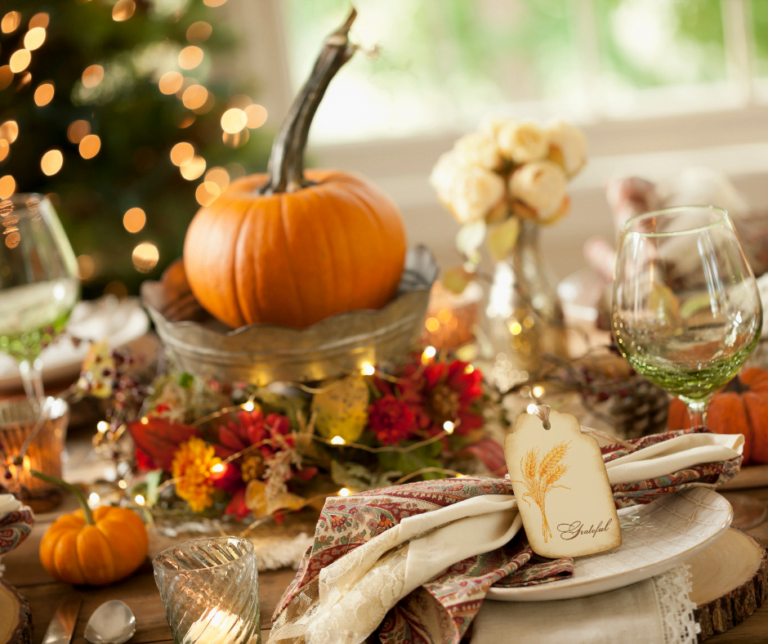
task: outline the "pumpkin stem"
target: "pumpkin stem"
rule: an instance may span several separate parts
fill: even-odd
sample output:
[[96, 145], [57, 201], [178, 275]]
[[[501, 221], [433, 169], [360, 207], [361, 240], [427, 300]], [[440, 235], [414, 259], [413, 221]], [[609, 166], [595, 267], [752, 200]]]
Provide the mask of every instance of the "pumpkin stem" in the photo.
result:
[[357, 15], [357, 11], [353, 8], [343, 25], [326, 38], [311, 75], [294, 101], [273, 144], [268, 170], [269, 181], [257, 191], [265, 195], [288, 192], [294, 192], [310, 185], [304, 176], [304, 150], [306, 145], [310, 126], [319, 105], [330, 82], [338, 71], [354, 54], [356, 47], [349, 43], [348, 33]]
[[93, 514], [82, 491], [76, 486], [66, 482], [59, 478], [45, 474], [35, 470], [29, 472], [34, 476], [48, 483], [65, 489], [70, 492], [75, 496], [81, 507], [85, 520], [86, 525], [90, 526], [95, 525]]

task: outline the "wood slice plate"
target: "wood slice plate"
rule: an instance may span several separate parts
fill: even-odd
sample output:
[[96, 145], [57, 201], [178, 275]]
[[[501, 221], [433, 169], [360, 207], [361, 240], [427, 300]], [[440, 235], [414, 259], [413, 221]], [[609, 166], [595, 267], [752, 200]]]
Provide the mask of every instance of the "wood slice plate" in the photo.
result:
[[29, 606], [25, 600], [14, 587], [0, 580], [0, 644], [30, 644], [32, 635], [30, 611]]
[[692, 577], [691, 600], [696, 603], [695, 617], [701, 627], [700, 642], [730, 629], [744, 621], [768, 599], [768, 552], [756, 539], [737, 529], [731, 528], [711, 546], [688, 560]]

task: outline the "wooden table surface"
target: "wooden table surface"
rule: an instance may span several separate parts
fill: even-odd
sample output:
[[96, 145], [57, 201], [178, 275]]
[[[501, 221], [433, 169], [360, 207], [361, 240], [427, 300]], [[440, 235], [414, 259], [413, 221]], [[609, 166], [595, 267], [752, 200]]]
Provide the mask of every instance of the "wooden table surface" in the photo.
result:
[[[149, 560], [135, 574], [123, 582], [101, 589], [75, 588], [52, 581], [39, 563], [38, 552], [40, 540], [53, 517], [43, 517], [30, 536], [19, 548], [5, 557], [3, 562], [6, 566], [5, 580], [18, 588], [30, 604], [33, 620], [33, 644], [40, 644], [57, 605], [65, 595], [75, 592], [82, 597], [83, 601], [73, 639], [74, 644], [84, 644], [83, 630], [88, 619], [101, 602], [119, 598], [130, 606], [137, 618], [137, 633], [131, 641], [136, 644], [173, 642], [153, 576]], [[259, 573], [259, 593], [261, 608], [262, 637], [265, 643], [268, 638], [271, 615], [284, 590], [294, 577], [294, 570], [285, 570]], [[768, 640], [768, 605], [761, 608], [743, 623], [728, 632], [707, 640], [713, 644], [765, 644]], [[768, 503], [768, 487], [725, 494], [744, 494]], [[748, 531], [768, 546], [768, 521]]]

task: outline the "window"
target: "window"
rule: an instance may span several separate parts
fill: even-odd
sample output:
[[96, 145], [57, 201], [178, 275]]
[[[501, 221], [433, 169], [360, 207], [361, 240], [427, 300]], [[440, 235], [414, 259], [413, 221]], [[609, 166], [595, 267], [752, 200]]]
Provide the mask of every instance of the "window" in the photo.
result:
[[[542, 118], [554, 114], [584, 122], [596, 122], [606, 118], [643, 118], [648, 116], [742, 108], [751, 101], [768, 100], [768, 1], [759, 0], [357, 0], [359, 15], [352, 31], [363, 48], [337, 77], [318, 113], [313, 129], [314, 143], [366, 141], [471, 129], [488, 113], [509, 113]], [[348, 0], [285, 0], [283, 13], [291, 78], [295, 90], [306, 77], [322, 38], [340, 23], [349, 6]]]

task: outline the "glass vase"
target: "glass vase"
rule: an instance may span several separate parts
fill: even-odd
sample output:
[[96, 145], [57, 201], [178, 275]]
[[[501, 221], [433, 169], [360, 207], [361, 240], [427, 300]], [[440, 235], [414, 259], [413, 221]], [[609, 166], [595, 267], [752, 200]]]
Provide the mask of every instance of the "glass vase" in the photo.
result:
[[165, 550], [156, 556], [153, 562], [155, 579], [175, 643], [183, 644], [261, 644], [261, 636], [257, 562], [254, 545], [248, 540], [231, 537], [221, 537], [195, 540]]
[[546, 265], [540, 248], [539, 235], [540, 225], [531, 220], [521, 219], [519, 235], [515, 246], [505, 259], [496, 263], [486, 309], [486, 323], [489, 340], [494, 353], [491, 376], [500, 390], [505, 391], [518, 384], [529, 380], [541, 367], [544, 358], [548, 355], [558, 358], [567, 358], [567, 345], [562, 306], [557, 295], [555, 279]]

